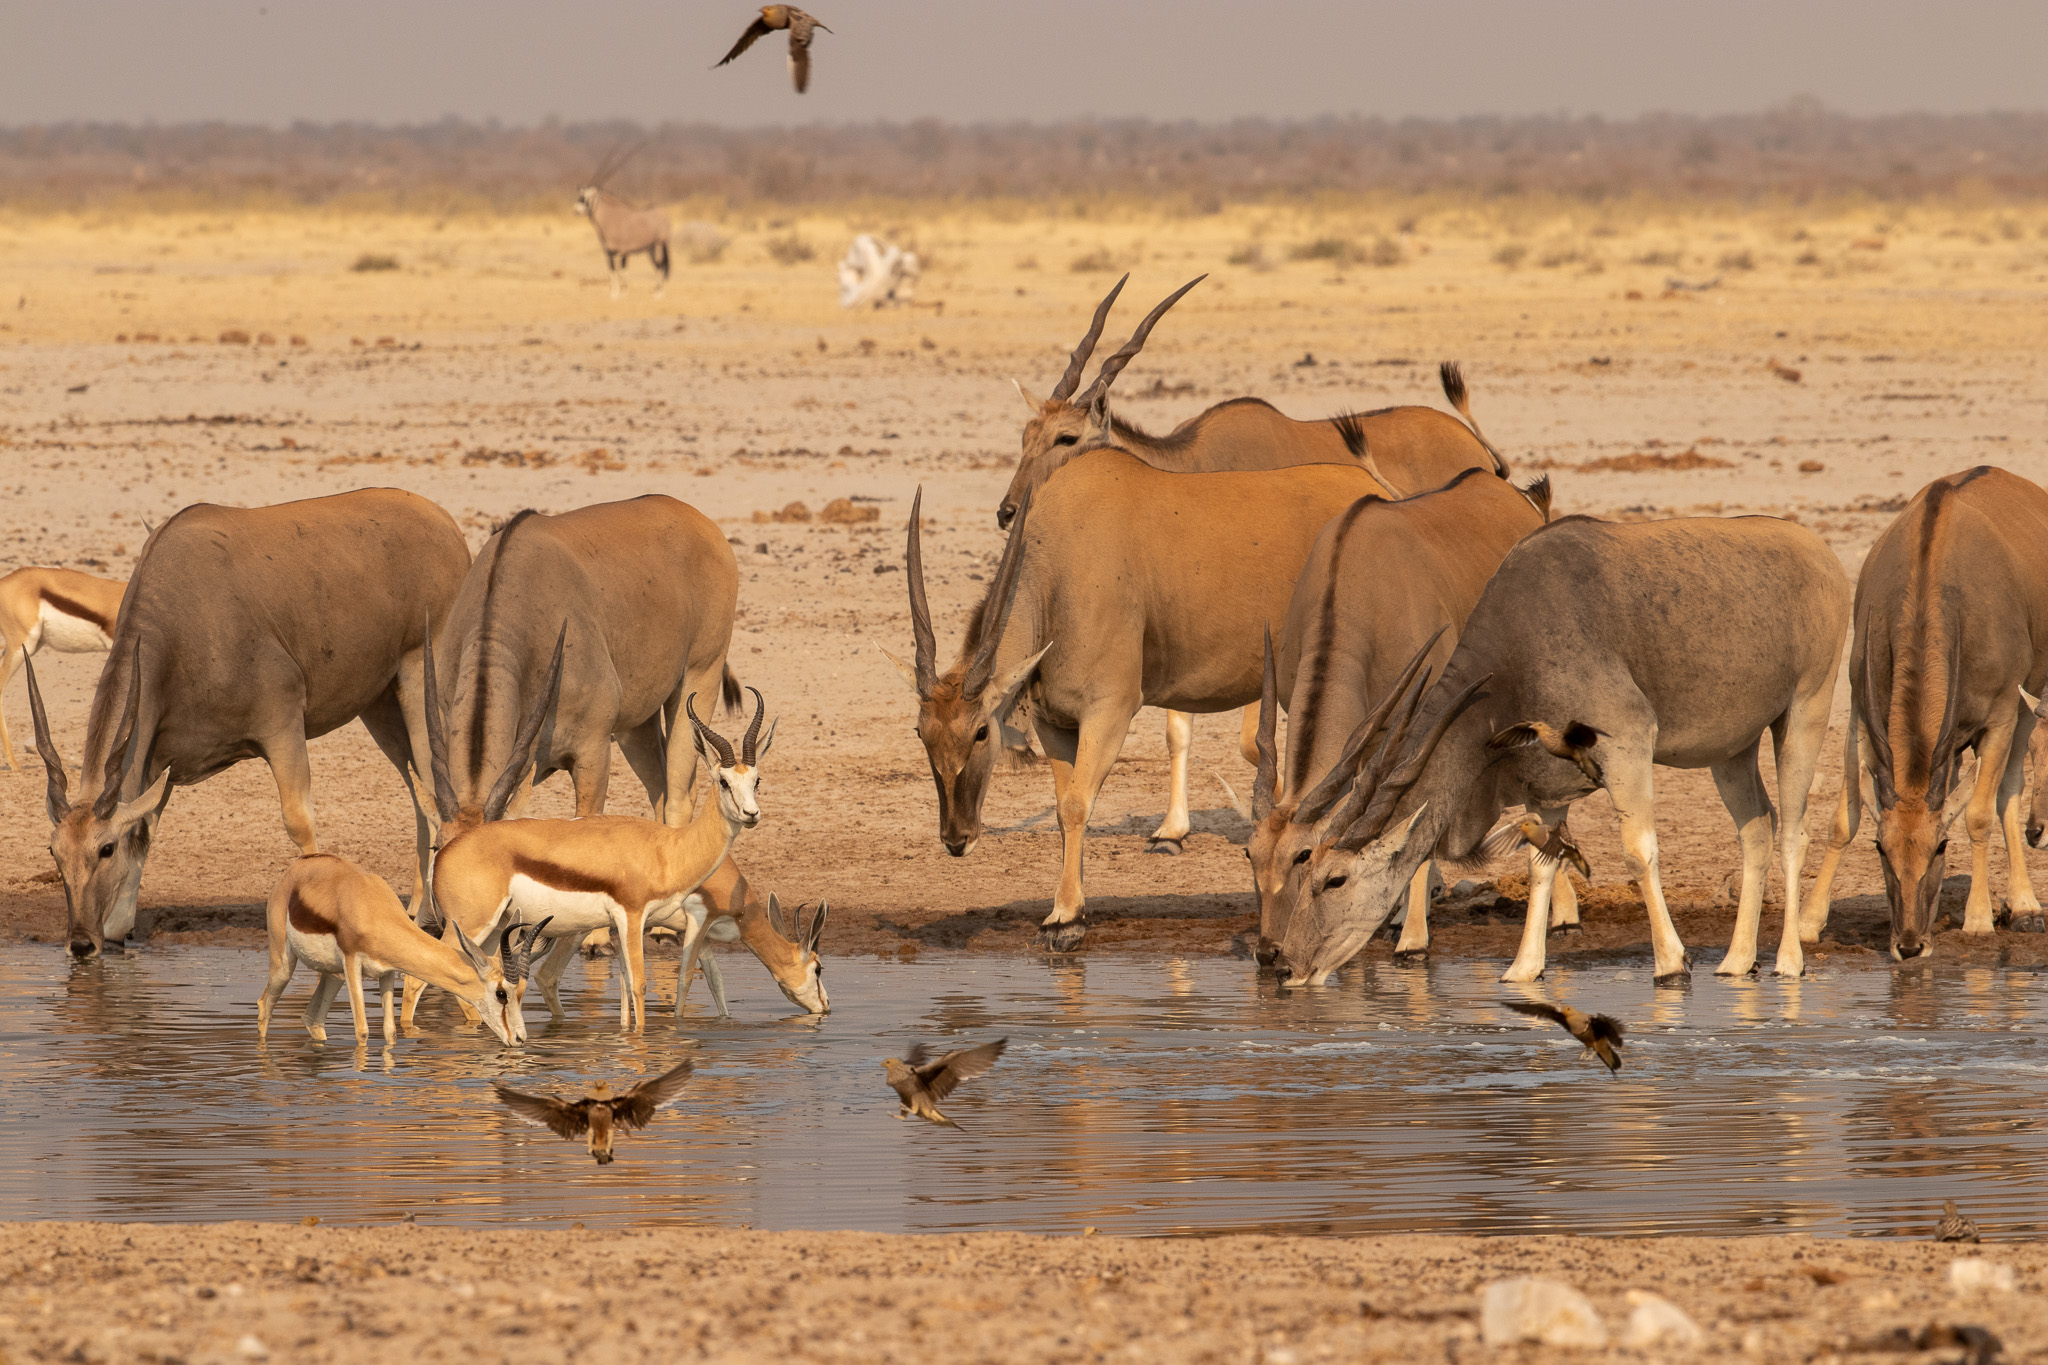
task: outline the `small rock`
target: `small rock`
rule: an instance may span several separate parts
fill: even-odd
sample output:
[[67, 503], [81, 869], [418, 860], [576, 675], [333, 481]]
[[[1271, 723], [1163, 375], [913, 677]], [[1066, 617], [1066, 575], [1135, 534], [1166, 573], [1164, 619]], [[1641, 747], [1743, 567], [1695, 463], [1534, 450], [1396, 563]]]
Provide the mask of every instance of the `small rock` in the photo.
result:
[[1502, 1346], [1530, 1340], [1550, 1346], [1600, 1348], [1607, 1346], [1608, 1334], [1591, 1302], [1578, 1291], [1560, 1282], [1539, 1278], [1517, 1278], [1488, 1284], [1482, 1296], [1481, 1332], [1483, 1341], [1490, 1346]]
[[1986, 1292], [2012, 1292], [2015, 1287], [2015, 1273], [2011, 1265], [1979, 1257], [1968, 1257], [1952, 1261], [1949, 1266], [1949, 1287], [1955, 1293]]
[[872, 505], [857, 505], [847, 498], [835, 498], [823, 508], [818, 519], [825, 524], [858, 524], [879, 521], [880, 508]]
[[248, 345], [251, 341], [250, 333], [241, 329], [228, 329], [221, 332], [218, 338], [219, 344], [228, 345]]
[[236, 1343], [237, 1354], [244, 1358], [260, 1360], [269, 1358], [270, 1351], [266, 1344], [259, 1338], [252, 1334], [243, 1334]]
[[1704, 1344], [1704, 1332], [1689, 1315], [1661, 1296], [1642, 1290], [1630, 1290], [1624, 1297], [1633, 1308], [1621, 1337], [1621, 1345], [1635, 1349], [1661, 1347], [1695, 1349]]

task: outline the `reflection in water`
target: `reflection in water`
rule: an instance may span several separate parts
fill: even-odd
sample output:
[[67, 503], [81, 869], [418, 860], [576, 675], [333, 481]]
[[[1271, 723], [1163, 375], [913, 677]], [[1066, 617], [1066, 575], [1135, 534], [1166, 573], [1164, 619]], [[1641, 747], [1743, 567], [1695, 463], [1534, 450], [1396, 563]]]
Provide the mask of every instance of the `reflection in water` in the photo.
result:
[[[604, 1168], [494, 1106], [487, 1085], [500, 1076], [541, 1088], [641, 1077], [671, 1065], [683, 1043], [663, 1015], [645, 1035], [620, 1034], [602, 980], [565, 991], [568, 1020], [533, 1019], [527, 1047], [506, 1050], [431, 1000], [417, 1036], [358, 1049], [344, 1027], [325, 1047], [284, 1026], [263, 1047], [253, 1036], [261, 954], [204, 948], [158, 950], [73, 966], [60, 949], [0, 948], [0, 1216], [15, 1218], [383, 1220], [410, 1211], [430, 1220], [478, 1224], [529, 1221], [878, 1229], [1160, 1232], [1735, 1232], [1801, 1228], [1828, 1234], [1924, 1235], [1946, 1195], [2007, 1237], [2048, 1228], [2048, 1198], [2027, 1176], [2048, 1150], [2029, 1101], [2046, 1069], [2033, 974], [1927, 964], [1826, 975], [1799, 983], [1705, 980], [1688, 991], [1655, 988], [1642, 967], [1559, 970], [1540, 990], [1632, 1023], [1623, 1072], [1611, 1079], [1568, 1037], [1501, 1012], [1493, 963], [1362, 967], [1326, 989], [1281, 995], [1234, 959], [948, 957], [920, 963], [835, 960], [831, 1016], [795, 1018], [768, 984], [734, 972], [734, 1020], [691, 1017], [701, 1065], [686, 1094]], [[954, 1097], [964, 1132], [900, 1123], [877, 1061], [922, 1040], [941, 1046], [1004, 1034], [1013, 1041], [1001, 1066]]]

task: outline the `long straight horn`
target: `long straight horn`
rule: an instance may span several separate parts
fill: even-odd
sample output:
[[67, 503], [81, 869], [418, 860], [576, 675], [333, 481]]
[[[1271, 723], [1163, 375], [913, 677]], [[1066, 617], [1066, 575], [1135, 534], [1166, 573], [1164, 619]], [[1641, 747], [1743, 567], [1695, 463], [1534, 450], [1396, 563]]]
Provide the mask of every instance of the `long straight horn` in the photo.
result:
[[759, 689], [751, 686], [747, 689], [754, 694], [756, 710], [743, 737], [740, 750], [741, 763], [751, 767], [757, 762], [757, 745], [765, 712], [765, 701]]
[[545, 721], [557, 706], [563, 669], [567, 620], [561, 626], [552, 659], [548, 683], [522, 721], [506, 765], [484, 802], [483, 815], [488, 822], [501, 819], [522, 778], [534, 767], [539, 736]]
[[718, 754], [721, 765], [727, 768], [736, 767], [736, 760], [731, 746], [719, 735], [698, 718], [694, 710], [694, 692], [686, 700], [685, 707], [686, 715], [699, 739]]
[[1098, 305], [1087, 333], [1072, 353], [1066, 372], [1052, 391], [1051, 399], [1064, 400], [1071, 396], [1079, 382], [1100, 336], [1111, 308], [1130, 276], [1126, 273]]
[[[134, 646], [123, 718], [107, 753], [100, 792], [94, 803], [94, 817], [103, 820], [110, 818], [120, 802], [122, 783], [135, 745], [142, 680], [139, 638]], [[103, 685], [108, 674], [115, 670], [112, 658], [102, 676]]]
[[439, 703], [431, 614], [426, 617], [426, 641], [423, 653], [423, 699], [434, 800], [439, 816], [444, 822], [456, 819], [459, 813], [459, 804], [450, 773], [445, 718]]
[[1357, 849], [1383, 831], [1401, 798], [1420, 776], [1429, 758], [1451, 725], [1473, 704], [1492, 677], [1489, 673], [1466, 685], [1443, 710], [1422, 741], [1410, 750], [1400, 768], [1378, 783], [1370, 804], [1354, 825], [1336, 840], [1341, 846]]
[[1329, 815], [1328, 832], [1337, 839], [1356, 823], [1372, 802], [1382, 777], [1405, 738], [1420, 702], [1430, 683], [1431, 671], [1423, 668], [1399, 693], [1390, 694], [1391, 708], [1382, 703], [1387, 713], [1380, 718], [1378, 745], [1362, 745], [1359, 752], [1364, 757], [1342, 801]]
[[1321, 782], [1297, 803], [1294, 821], [1307, 824], [1321, 819], [1344, 793], [1357, 773], [1369, 743], [1378, 733], [1395, 707], [1405, 695], [1427, 656], [1449, 627], [1440, 627], [1411, 658], [1397, 679], [1373, 710], [1353, 733], [1343, 752]]
[[1019, 505], [987, 601], [995, 609], [993, 619], [985, 608], [982, 614], [982, 630], [976, 653], [963, 678], [963, 696], [977, 700], [990, 681], [998, 645], [1007, 625], [1021, 572], [1027, 522], [1032, 500], [1028, 490]]
[[[1862, 684], [1864, 718], [1876, 761], [1869, 766], [1882, 806], [1888, 807], [1896, 802], [1896, 789], [1894, 783], [1894, 759], [1890, 744], [1888, 707], [1886, 714], [1880, 715], [1876, 710], [1876, 676], [1875, 662], [1870, 640], [1866, 637], [1866, 648]], [[1854, 774], [1845, 774], [1845, 780], [1854, 780]], [[1852, 713], [1851, 724], [1856, 719]]]
[[58, 822], [69, 809], [68, 792], [68, 779], [64, 764], [51, 736], [47, 716], [28, 651], [25, 646], [21, 650], [32, 712], [36, 748], [46, 768], [47, 780], [46, 806], [52, 823]]
[[[1958, 697], [1960, 689], [1961, 652], [1960, 643], [1952, 640], [1943, 718], [1930, 754], [1930, 801], [1946, 799], [1959, 759], [1955, 738]], [[1933, 776], [1938, 771], [1941, 775], [1938, 792], [1934, 790]]]
[[1190, 281], [1165, 299], [1150, 312], [1124, 346], [1105, 360], [1085, 395], [1076, 401], [1076, 405], [1086, 407], [1099, 393], [1105, 393], [1125, 366], [1139, 353], [1146, 342], [1153, 327], [1169, 308], [1205, 278], [1205, 274]]
[[921, 557], [921, 484], [913, 499], [906, 546], [906, 577], [909, 591], [910, 609], [915, 648], [914, 652], [916, 681], [920, 697], [929, 697], [936, 683], [936, 647]]
[[1273, 810], [1278, 774], [1278, 761], [1276, 740], [1278, 707], [1276, 665], [1269, 623], [1264, 629], [1261, 696], [1256, 735], [1257, 768], [1252, 793], [1250, 810], [1254, 821], [1263, 820]]

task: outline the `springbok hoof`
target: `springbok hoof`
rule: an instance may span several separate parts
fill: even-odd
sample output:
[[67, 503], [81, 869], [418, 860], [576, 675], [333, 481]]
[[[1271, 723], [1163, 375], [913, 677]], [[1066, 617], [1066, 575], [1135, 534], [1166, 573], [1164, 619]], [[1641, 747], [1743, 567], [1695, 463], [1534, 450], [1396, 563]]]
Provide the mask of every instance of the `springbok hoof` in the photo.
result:
[[1426, 965], [1428, 959], [1429, 951], [1426, 947], [1404, 951], [1396, 951], [1391, 958], [1396, 966], [1410, 967]]
[[1039, 939], [1040, 946], [1049, 952], [1060, 953], [1072, 952], [1080, 947], [1086, 935], [1087, 927], [1085, 922], [1079, 920], [1061, 924], [1040, 926]]
[[1180, 856], [1184, 850], [1184, 840], [1179, 838], [1159, 838], [1151, 841], [1146, 852], [1174, 856]]
[[1658, 986], [1689, 986], [1691, 982], [1691, 965], [1689, 960], [1686, 965], [1676, 971], [1653, 977], [1653, 983]]

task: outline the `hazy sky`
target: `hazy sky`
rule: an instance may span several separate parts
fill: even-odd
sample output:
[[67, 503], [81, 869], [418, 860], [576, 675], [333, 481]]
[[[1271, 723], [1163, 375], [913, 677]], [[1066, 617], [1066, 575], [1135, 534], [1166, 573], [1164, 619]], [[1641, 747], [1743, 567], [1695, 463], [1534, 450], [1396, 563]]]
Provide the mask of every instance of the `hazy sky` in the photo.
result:
[[2048, 108], [2048, 0], [1306, 0], [1292, 4], [1218, 0], [813, 0], [834, 33], [817, 38], [812, 93], [799, 99], [789, 88], [779, 34], [724, 70], [708, 70], [753, 17], [749, 4], [674, 0], [0, 0], [0, 125], [58, 121], [428, 121], [447, 115], [527, 124], [545, 118], [707, 121], [738, 125], [881, 119], [1056, 120], [1088, 115], [1210, 119], [1331, 114], [1419, 115], [1750, 111], [1805, 93], [1848, 113]]

